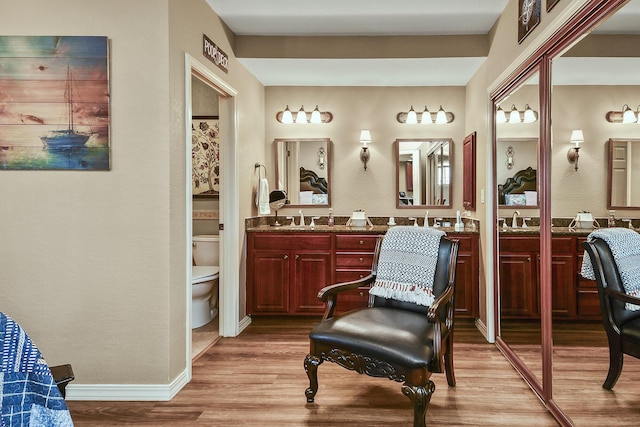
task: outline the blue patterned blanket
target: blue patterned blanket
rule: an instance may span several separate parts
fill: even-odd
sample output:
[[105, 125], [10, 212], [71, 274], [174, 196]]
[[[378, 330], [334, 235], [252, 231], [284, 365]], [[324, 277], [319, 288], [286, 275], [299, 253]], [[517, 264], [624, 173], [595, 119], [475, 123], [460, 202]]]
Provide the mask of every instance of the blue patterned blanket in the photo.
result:
[[2, 410], [2, 417], [0, 421], [0, 426], [9, 426], [14, 427], [31, 426], [64, 427], [74, 425], [64, 400], [41, 353], [24, 331], [16, 322], [0, 311], [0, 342], [2, 346], [2, 355], [0, 371], [0, 402]]

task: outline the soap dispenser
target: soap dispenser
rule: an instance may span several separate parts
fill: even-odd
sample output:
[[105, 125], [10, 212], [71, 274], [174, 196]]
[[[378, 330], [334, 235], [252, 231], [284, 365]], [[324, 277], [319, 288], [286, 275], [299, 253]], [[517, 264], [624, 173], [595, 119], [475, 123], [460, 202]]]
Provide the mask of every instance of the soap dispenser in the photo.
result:
[[423, 226], [425, 227], [429, 227], [429, 212], [428, 209], [425, 213], [424, 222]]
[[333, 210], [331, 207], [329, 210], [328, 223], [326, 224], [330, 227], [334, 226], [334, 221]]
[[302, 209], [299, 210], [300, 216], [300, 226], [303, 227], [305, 226], [305, 219], [304, 214], [302, 210]]

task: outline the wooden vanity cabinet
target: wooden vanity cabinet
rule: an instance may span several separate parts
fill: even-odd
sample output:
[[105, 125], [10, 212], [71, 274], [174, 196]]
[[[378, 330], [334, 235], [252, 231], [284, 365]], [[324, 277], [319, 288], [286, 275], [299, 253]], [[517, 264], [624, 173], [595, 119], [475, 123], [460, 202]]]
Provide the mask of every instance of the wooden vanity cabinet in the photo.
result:
[[459, 240], [455, 286], [455, 317], [474, 318], [478, 316], [479, 306], [479, 268], [478, 245], [478, 234], [453, 234], [448, 237]]
[[247, 307], [250, 314], [322, 314], [325, 305], [318, 300], [317, 293], [323, 287], [333, 283], [332, 252], [331, 235], [318, 233], [248, 233], [247, 282]]
[[540, 244], [540, 239], [536, 237], [510, 236], [501, 236], [499, 246], [500, 253], [499, 260], [500, 293], [501, 303], [501, 317], [516, 317], [520, 318], [527, 317], [534, 318], [539, 317], [538, 285], [536, 263], [538, 256]]
[[[538, 236], [504, 236], [500, 237], [500, 276], [501, 314], [507, 317], [536, 318], [540, 316], [539, 292], [540, 288], [540, 240]], [[575, 236], [552, 236], [552, 272], [552, 314], [554, 319], [562, 319], [581, 320], [599, 318], [599, 309], [595, 282], [583, 279], [579, 273], [583, 251], [581, 244], [584, 238]]]
[[[313, 232], [308, 233], [248, 232], [247, 239], [247, 314], [272, 315], [318, 315], [324, 313], [324, 304], [317, 299], [318, 291], [326, 285], [360, 279], [370, 274], [378, 234], [336, 233]], [[478, 293], [479, 275], [478, 234], [455, 233], [448, 237], [460, 240], [456, 274], [456, 316], [474, 318], [478, 315]], [[336, 312], [342, 312], [366, 306], [369, 298], [369, 287], [364, 287], [341, 293]]]
[[[361, 235], [355, 234], [335, 234], [335, 283], [346, 282], [356, 280], [363, 278], [370, 274], [378, 235], [372, 234]], [[340, 295], [336, 309], [337, 312], [344, 312], [357, 308], [368, 306], [369, 288], [368, 286], [344, 292]]]
[[580, 272], [584, 253], [584, 249], [582, 243], [586, 241], [586, 237], [580, 237], [576, 239], [576, 249], [577, 257], [575, 277], [577, 278], [576, 292], [577, 302], [577, 313], [580, 318], [585, 319], [592, 319], [594, 320], [602, 318], [601, 313], [597, 288], [595, 280], [586, 279], [581, 276]]

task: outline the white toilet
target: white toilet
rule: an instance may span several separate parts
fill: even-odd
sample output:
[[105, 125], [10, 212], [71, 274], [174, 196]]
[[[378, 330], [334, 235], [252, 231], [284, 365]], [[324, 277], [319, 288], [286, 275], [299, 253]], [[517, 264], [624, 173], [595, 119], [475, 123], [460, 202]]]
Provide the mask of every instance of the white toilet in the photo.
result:
[[192, 237], [192, 249], [194, 264], [192, 267], [192, 329], [198, 328], [205, 325], [211, 321], [217, 314], [219, 279], [219, 236], [215, 235], [197, 235]]

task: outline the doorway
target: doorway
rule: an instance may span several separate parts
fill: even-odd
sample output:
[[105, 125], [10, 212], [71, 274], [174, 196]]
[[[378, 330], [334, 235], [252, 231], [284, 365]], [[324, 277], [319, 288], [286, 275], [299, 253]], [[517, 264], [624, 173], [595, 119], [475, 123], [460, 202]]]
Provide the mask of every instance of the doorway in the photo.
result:
[[[239, 214], [237, 174], [236, 96], [237, 91], [217, 76], [208, 68], [189, 55], [185, 53], [185, 142], [186, 214], [187, 218], [186, 227], [185, 269], [187, 273], [185, 283], [187, 308], [185, 322], [187, 330], [186, 337], [186, 350], [187, 360], [192, 360], [192, 331], [191, 327], [192, 307], [192, 261], [193, 257], [192, 246], [194, 203], [192, 193], [192, 116], [193, 118], [192, 78], [196, 78], [199, 84], [204, 84], [217, 94], [218, 122], [220, 139], [219, 170], [225, 172], [219, 176], [219, 193], [217, 210], [218, 214], [220, 251], [219, 260], [218, 315], [212, 322], [217, 322], [219, 336], [236, 336], [239, 332], [239, 240]], [[189, 374], [191, 378], [191, 363], [187, 363]]]

